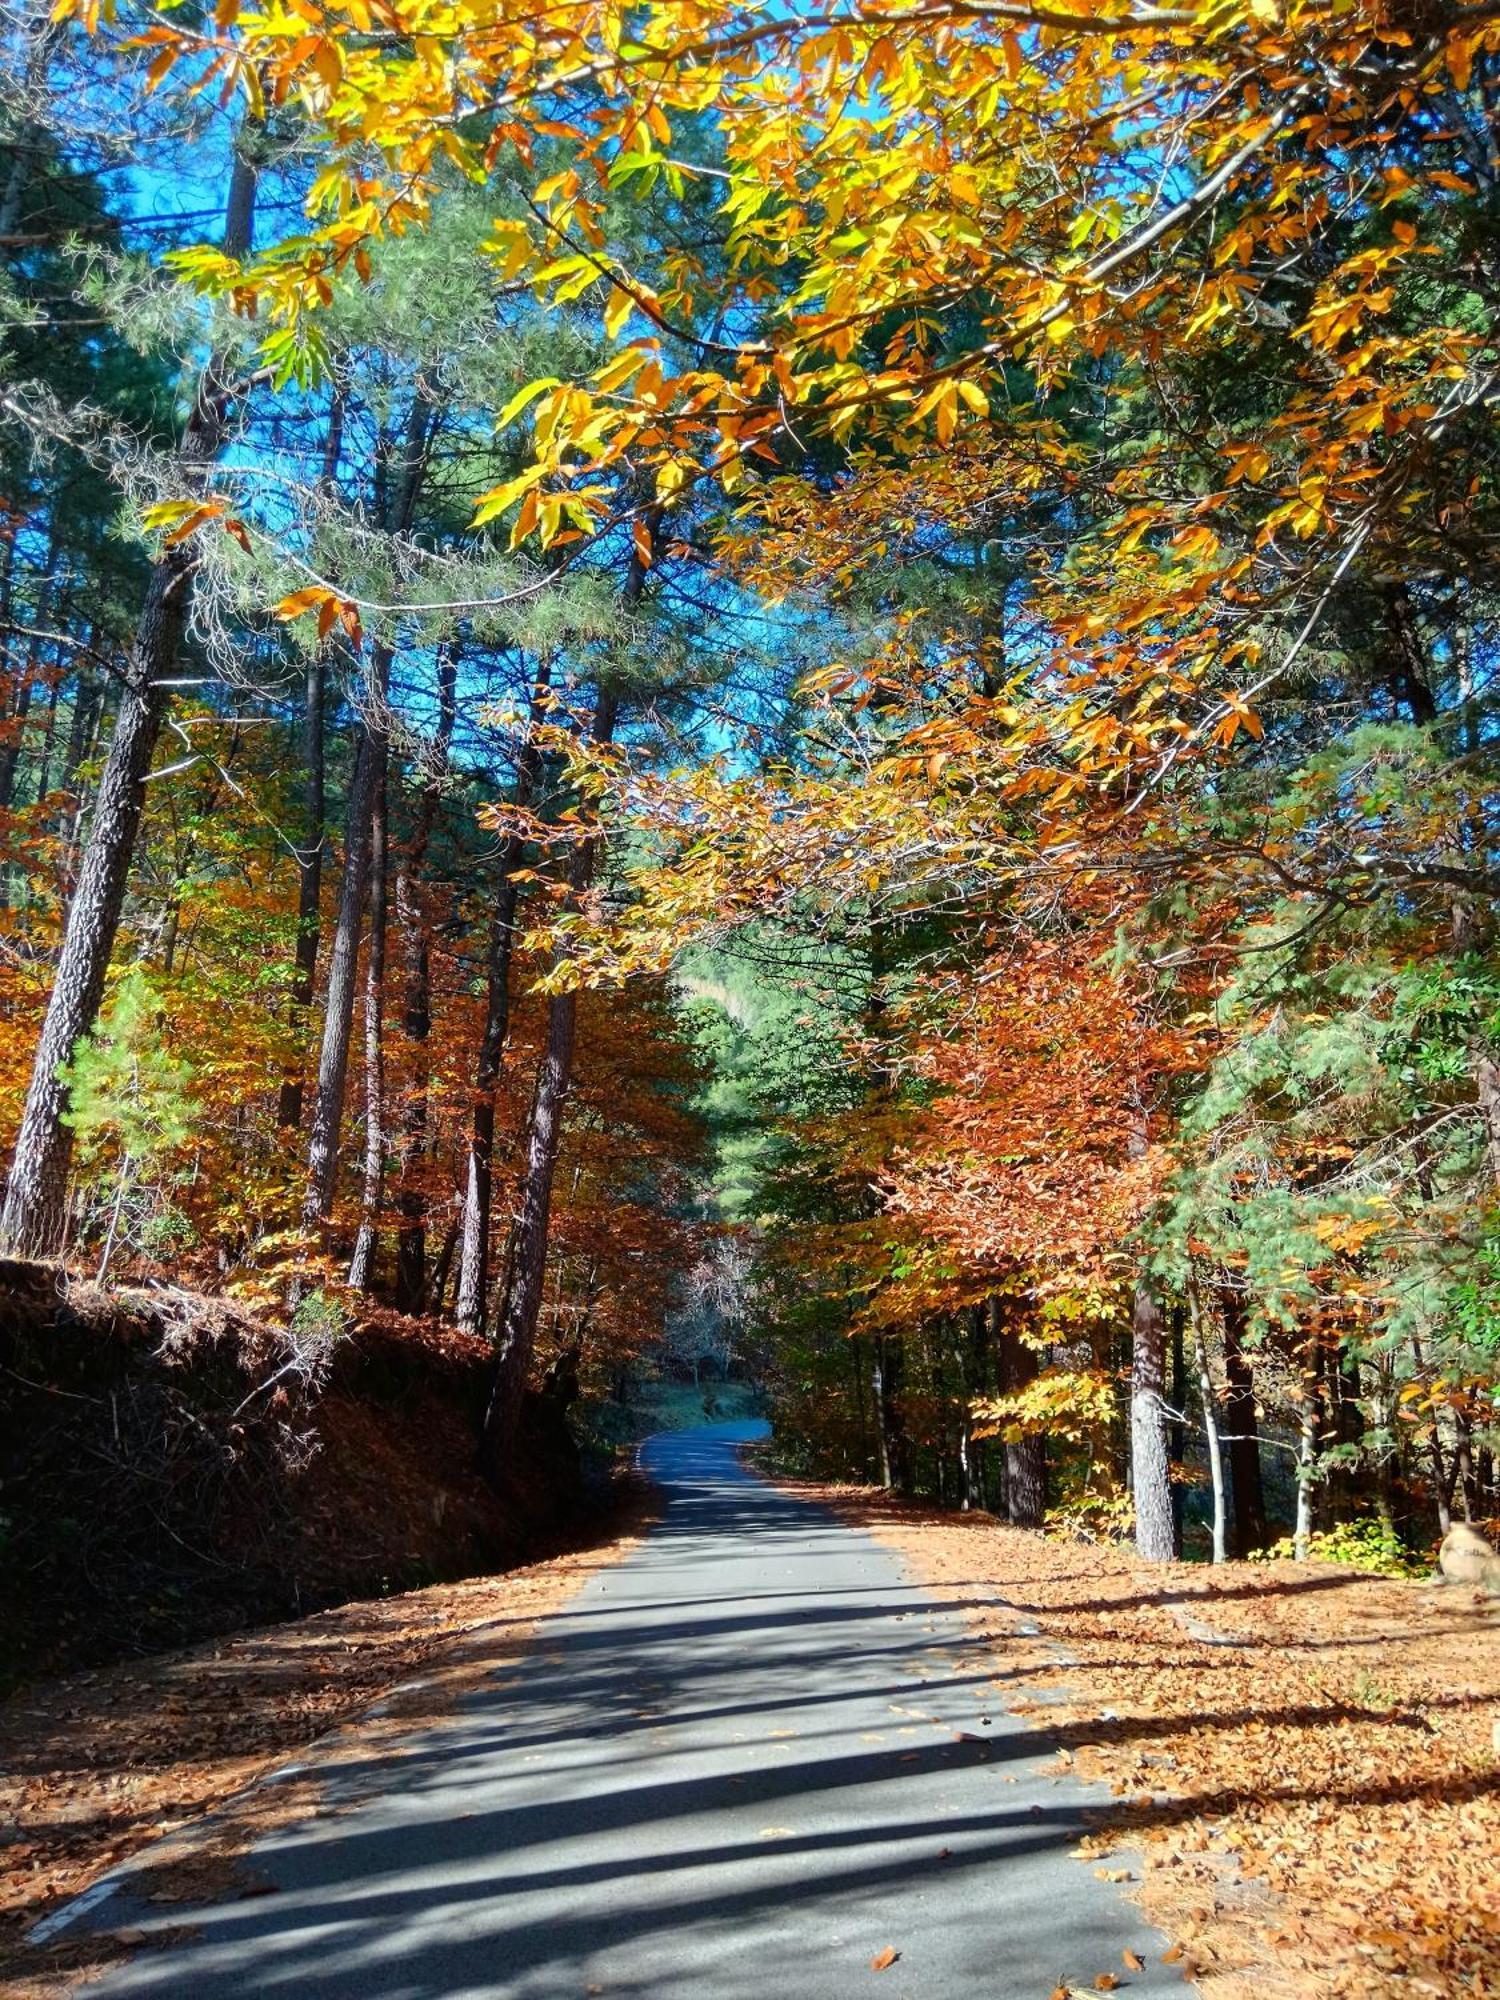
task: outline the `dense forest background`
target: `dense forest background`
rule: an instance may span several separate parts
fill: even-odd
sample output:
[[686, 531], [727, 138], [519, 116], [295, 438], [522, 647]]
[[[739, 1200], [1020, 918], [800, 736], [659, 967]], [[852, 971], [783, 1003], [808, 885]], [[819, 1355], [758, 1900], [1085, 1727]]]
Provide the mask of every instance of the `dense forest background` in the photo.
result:
[[577, 1395], [590, 1437], [620, 1443], [633, 1382], [665, 1376], [714, 1414], [764, 1392], [788, 1463], [1137, 1545], [1147, 1557], [1317, 1550], [1399, 1569], [1451, 1522], [1500, 1512], [1500, 981], [1495, 934], [1496, 30], [1220, 9], [1206, 39], [1124, 9], [1109, 35], [1037, 15], [825, 31], [776, 15], [783, 67], [743, 68], [736, 43], [661, 42], [656, 93], [548, 42], [451, 25], [447, 69], [408, 32], [309, 10], [300, 41], [233, 12], [109, 22], [10, 8], [0, 112], [0, 1132], [9, 1162], [4, 1247], [110, 1281], [223, 1295], [278, 1330], [303, 1377], [372, 1312], [481, 1344], [481, 1462], [503, 1478], [530, 1394]]

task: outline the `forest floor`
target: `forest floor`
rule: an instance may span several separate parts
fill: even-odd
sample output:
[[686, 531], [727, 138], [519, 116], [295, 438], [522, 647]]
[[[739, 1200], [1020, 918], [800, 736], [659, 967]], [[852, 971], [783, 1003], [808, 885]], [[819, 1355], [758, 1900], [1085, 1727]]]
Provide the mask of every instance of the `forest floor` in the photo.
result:
[[865, 1490], [791, 1482], [901, 1554], [921, 1581], [963, 1608], [1017, 1709], [1058, 1742], [1061, 1764], [1109, 1785], [1119, 1804], [1103, 1812], [1094, 1848], [1109, 1879], [1129, 1879], [1148, 1916], [1174, 1939], [1177, 1960], [1212, 2000], [1401, 1994], [1500, 1996], [1500, 1611], [1471, 1590], [1375, 1578], [1326, 1564], [1147, 1567], [1125, 1550], [1049, 1540], [982, 1516], [938, 1513]]
[[[306, 1804], [296, 1783], [256, 1784], [314, 1741], [357, 1723], [359, 1744], [371, 1741], [371, 1706], [378, 1703], [392, 1730], [437, 1714], [526, 1643], [537, 1621], [562, 1606], [595, 1570], [621, 1557], [653, 1518], [654, 1498], [642, 1490], [593, 1523], [587, 1543], [558, 1556], [497, 1575], [437, 1585], [338, 1608], [176, 1652], [33, 1684], [0, 1705], [0, 1986], [8, 2000], [37, 2000], [67, 1991], [128, 1952], [138, 1940], [125, 1934], [61, 1935], [54, 1945], [29, 1945], [28, 1932], [96, 1879], [153, 1842], [151, 1902], [190, 1901], [213, 1878], [237, 1880], [238, 1857], [253, 1839]], [[257, 1894], [256, 1880], [244, 1877], [238, 1893]]]

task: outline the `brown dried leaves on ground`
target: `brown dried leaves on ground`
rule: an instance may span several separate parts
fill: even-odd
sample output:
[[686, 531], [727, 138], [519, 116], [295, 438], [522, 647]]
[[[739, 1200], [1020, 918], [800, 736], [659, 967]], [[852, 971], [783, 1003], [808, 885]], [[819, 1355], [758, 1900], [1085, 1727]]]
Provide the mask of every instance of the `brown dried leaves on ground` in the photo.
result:
[[[1108, 1781], [1118, 1800], [1087, 1847], [1103, 1858], [1118, 1844], [1141, 1852], [1141, 1900], [1210, 1995], [1334, 1995], [1500, 1995], [1500, 1619], [1474, 1591], [1376, 1579], [1326, 1565], [1143, 1566], [1127, 1551], [1056, 1543], [983, 1517], [937, 1514], [866, 1492], [818, 1489], [841, 1513], [898, 1550], [942, 1598], [960, 1605], [989, 1644], [986, 1659], [1013, 1705], [1048, 1730], [1085, 1775]], [[1027, 1691], [1045, 1686], [1065, 1699], [1033, 1705]]]
[[[538, 1620], [560, 1607], [595, 1569], [619, 1556], [648, 1519], [652, 1502], [642, 1495], [614, 1518], [597, 1544], [513, 1571], [356, 1603], [178, 1653], [31, 1686], [0, 1707], [0, 1990], [17, 1996], [57, 1992], [100, 1965], [124, 1939], [62, 1937], [54, 1948], [27, 1945], [29, 1928], [96, 1877], [152, 1843], [152, 1900], [192, 1902], [237, 1879], [238, 1857], [258, 1833], [315, 1805], [315, 1781], [246, 1789], [255, 1778], [346, 1723], [366, 1751], [373, 1736], [407, 1732], [519, 1652]], [[391, 1700], [379, 1721], [362, 1715], [373, 1701], [420, 1672], [421, 1684]], [[338, 1758], [337, 1743], [319, 1748], [319, 1763]], [[254, 1877], [243, 1878], [240, 1893], [257, 1893]]]

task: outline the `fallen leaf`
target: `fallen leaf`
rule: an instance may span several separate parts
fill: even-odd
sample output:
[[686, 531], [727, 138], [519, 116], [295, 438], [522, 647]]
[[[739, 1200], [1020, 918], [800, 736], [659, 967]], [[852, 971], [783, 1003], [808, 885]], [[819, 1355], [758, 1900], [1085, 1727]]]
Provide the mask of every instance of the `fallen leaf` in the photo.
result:
[[1096, 1976], [1093, 1982], [1095, 1990], [1103, 1992], [1112, 1992], [1120, 1983], [1118, 1977], [1111, 1973], [1105, 1972]]
[[1181, 1960], [1183, 1956], [1183, 1947], [1179, 1944], [1174, 1944], [1162, 1954], [1162, 1963], [1175, 1963]]
[[870, 1969], [877, 1972], [886, 1970], [897, 1962], [901, 1954], [897, 1948], [888, 1946], [878, 1953], [870, 1962]]
[[1123, 1962], [1127, 1969], [1134, 1972], [1138, 1972], [1144, 1970], [1144, 1960], [1132, 1950], [1127, 1948], [1122, 1953]]

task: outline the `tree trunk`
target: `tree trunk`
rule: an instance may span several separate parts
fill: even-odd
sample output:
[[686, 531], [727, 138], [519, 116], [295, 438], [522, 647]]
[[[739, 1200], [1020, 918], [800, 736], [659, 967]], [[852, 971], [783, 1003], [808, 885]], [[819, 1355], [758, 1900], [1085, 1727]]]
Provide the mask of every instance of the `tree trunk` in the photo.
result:
[[1135, 1539], [1138, 1555], [1149, 1561], [1171, 1561], [1175, 1552], [1166, 1419], [1164, 1401], [1166, 1350], [1165, 1320], [1148, 1281], [1142, 1276], [1135, 1288], [1132, 1326], [1131, 1459], [1136, 1521]]
[[1454, 1465], [1456, 1480], [1455, 1489], [1464, 1522], [1473, 1523], [1480, 1504], [1474, 1461], [1472, 1424], [1468, 1411], [1459, 1406], [1454, 1411], [1455, 1432]]
[[[1046, 1505], [1046, 1440], [1039, 1432], [1004, 1441], [1005, 1513], [1010, 1525], [1038, 1529], [1044, 1524]], [[997, 1382], [1002, 1396], [1020, 1394], [1039, 1374], [1040, 1356], [1006, 1321], [1001, 1299], [996, 1295], [989, 1301], [989, 1322], [995, 1350]]]
[[[953, 1355], [958, 1387], [957, 1459], [960, 1478], [960, 1505], [965, 1512], [983, 1504], [982, 1481], [979, 1481], [970, 1414], [971, 1400], [970, 1367], [964, 1344], [964, 1322], [961, 1317], [954, 1327]], [[987, 1332], [983, 1306], [975, 1306], [969, 1313], [970, 1348], [973, 1353], [980, 1353]]]
[[[312, 648], [307, 659], [303, 738], [305, 785], [305, 821], [302, 844], [297, 851], [298, 879], [298, 912], [291, 999], [293, 1023], [299, 1046], [306, 1043], [308, 1018], [314, 994], [320, 934], [322, 876], [326, 844], [326, 772], [324, 716], [328, 652], [321, 641]], [[341, 392], [335, 392], [325, 442], [322, 482], [326, 490], [333, 485], [342, 448], [344, 406]], [[301, 1124], [304, 1090], [300, 1052], [298, 1070], [282, 1080], [277, 1117], [280, 1126], [294, 1128]]]
[[859, 1336], [853, 1335], [847, 1339], [856, 1418], [859, 1457], [858, 1472], [861, 1481], [869, 1477], [872, 1458], [867, 1389], [862, 1343]]
[[1299, 1410], [1298, 1490], [1294, 1535], [1294, 1554], [1297, 1561], [1306, 1561], [1315, 1524], [1316, 1458], [1321, 1442], [1323, 1409], [1321, 1354], [1315, 1337], [1309, 1337], [1304, 1348], [1301, 1368]]
[[372, 663], [375, 685], [371, 692], [372, 712], [361, 725], [349, 798], [340, 903], [330, 952], [319, 1063], [314, 1097], [302, 1218], [309, 1229], [327, 1221], [333, 1210], [353, 1014], [361, 918], [364, 905], [375, 800], [382, 786], [386, 755], [385, 684], [390, 664], [389, 648], [376, 647]]
[[[78, 783], [81, 768], [92, 754], [103, 701], [103, 689], [99, 680], [92, 675], [86, 680], [80, 671], [71, 709], [68, 734], [59, 779], [60, 788], [73, 796], [58, 820], [59, 831], [67, 827], [71, 817], [72, 823], [67, 845], [75, 845], [78, 839], [82, 807], [81, 788]], [[71, 862], [65, 864], [66, 873], [72, 874]]]
[[[492, 1202], [495, 1098], [509, 1025], [510, 975], [519, 887], [514, 877], [523, 857], [525, 842], [516, 834], [505, 839], [499, 860], [499, 876], [488, 936], [486, 1013], [476, 1070], [462, 1221], [456, 1319], [461, 1330], [478, 1335], [482, 1331], [488, 1287], [489, 1247]], [[541, 764], [534, 733], [545, 699], [548, 676], [545, 666], [540, 669], [532, 691], [526, 735], [518, 757], [514, 800], [518, 807], [530, 807]]]
[[1496, 1191], [1500, 1193], [1500, 1069], [1486, 1044], [1476, 1042], [1470, 1053], [1470, 1066], [1484, 1130], [1488, 1163]]
[[421, 889], [422, 872], [440, 797], [455, 718], [456, 652], [449, 646], [440, 653], [438, 670], [439, 724], [419, 793], [413, 827], [397, 876], [395, 898], [402, 953], [403, 981], [402, 1031], [408, 1050], [400, 1136], [398, 1211], [402, 1218], [397, 1237], [396, 1307], [404, 1313], [420, 1313], [426, 1294], [426, 1197], [418, 1181], [427, 1138], [430, 1081], [427, 1047], [431, 1029], [431, 935]]
[[0, 812], [10, 812], [15, 796], [15, 783], [24, 745], [25, 727], [35, 686], [37, 645], [33, 642], [30, 660], [22, 672], [9, 718], [6, 739], [0, 750]]
[[[4, 738], [0, 748], [0, 812], [10, 812], [15, 800], [17, 776], [23, 755], [27, 720], [40, 670], [42, 642], [39, 630], [31, 635], [13, 693]], [[44, 561], [38, 579], [35, 606], [35, 623], [39, 628], [47, 623], [54, 587], [60, 540], [60, 524], [54, 510]], [[0, 629], [9, 633], [15, 544], [14, 532], [7, 540], [7, 565], [0, 614]], [[66, 625], [65, 615], [58, 615], [57, 624]]]
[[1246, 1317], [1243, 1298], [1227, 1284], [1218, 1293], [1224, 1335], [1227, 1393], [1225, 1410], [1234, 1523], [1234, 1550], [1241, 1561], [1268, 1543], [1252, 1368], [1243, 1347]]
[[[14, 1255], [48, 1254], [60, 1248], [66, 1231], [66, 1194], [73, 1135], [64, 1121], [68, 1092], [57, 1074], [95, 1023], [126, 895], [130, 866], [144, 804], [144, 784], [172, 695], [167, 680], [183, 639], [197, 560], [191, 539], [163, 552], [152, 566], [144, 604], [124, 673], [118, 717], [101, 776], [87, 844], [72, 900], [15, 1147], [0, 1226], [0, 1242]], [[233, 394], [220, 356], [213, 356], [201, 378], [177, 456], [184, 491], [202, 493], [209, 467], [225, 443]], [[237, 149], [233, 160], [224, 235], [225, 252], [242, 256], [250, 244], [257, 169]]]
[[383, 1110], [385, 1099], [383, 1031], [386, 924], [386, 871], [388, 836], [385, 783], [383, 774], [377, 781], [371, 819], [369, 883], [370, 930], [367, 949], [364, 1012], [365, 1058], [365, 1154], [360, 1223], [351, 1260], [348, 1283], [356, 1289], [372, 1292], [378, 1247], [378, 1221], [384, 1182], [385, 1142]]
[[1341, 1456], [1329, 1481], [1332, 1510], [1336, 1518], [1353, 1519], [1363, 1507], [1365, 1484], [1360, 1470], [1365, 1427], [1362, 1405], [1359, 1357], [1350, 1350], [1331, 1343], [1326, 1346], [1326, 1393], [1331, 1414], [1330, 1429], [1334, 1441], [1341, 1449]]
[[[529, 1121], [523, 1183], [515, 1232], [513, 1260], [504, 1296], [497, 1339], [497, 1358], [484, 1425], [481, 1454], [492, 1475], [501, 1471], [518, 1427], [544, 1290], [553, 1183], [561, 1143], [564, 1107], [572, 1084], [579, 994], [575, 989], [553, 995], [549, 1002], [547, 1041]], [[570, 885], [575, 898], [583, 894], [592, 879], [597, 849], [596, 838], [580, 842], [570, 870]], [[617, 704], [609, 690], [600, 690], [592, 738], [601, 746], [612, 739]]]
[[1170, 1492], [1173, 1522], [1174, 1556], [1181, 1557], [1183, 1546], [1185, 1489], [1182, 1477], [1186, 1454], [1186, 1432], [1185, 1415], [1187, 1406], [1186, 1319], [1185, 1309], [1180, 1303], [1173, 1306], [1170, 1313], [1171, 1377], [1171, 1414], [1169, 1428], [1169, 1466], [1176, 1469], [1177, 1476], [1171, 1479]]
[[[374, 799], [385, 775], [388, 738], [387, 706], [392, 650], [388, 642], [378, 642], [372, 647], [368, 708], [361, 730], [351, 791], [339, 910], [329, 960], [328, 982], [311, 1128], [302, 1216], [305, 1228], [318, 1228], [330, 1218], [334, 1204], [352, 1022], [358, 941]], [[430, 406], [419, 392], [410, 406], [396, 480], [382, 512], [386, 533], [398, 534], [409, 525], [430, 449]]]
[[1212, 1503], [1212, 1560], [1217, 1565], [1226, 1561], [1226, 1499], [1224, 1465], [1218, 1417], [1218, 1403], [1212, 1380], [1204, 1324], [1205, 1318], [1199, 1285], [1195, 1276], [1191, 1286], [1191, 1296], [1194, 1339], [1194, 1357], [1209, 1465]]
[[874, 1407], [878, 1460], [879, 1486], [889, 1492], [895, 1482], [890, 1430], [887, 1421], [888, 1406], [884, 1349], [884, 1342], [876, 1337], [871, 1348], [870, 1387]]
[[34, 803], [40, 806], [47, 797], [50, 783], [51, 761], [54, 746], [63, 674], [63, 668], [59, 665], [54, 667], [50, 675], [46, 721], [44, 726], [39, 756]]
[[1430, 679], [1430, 663], [1417, 626], [1409, 590], [1403, 582], [1388, 587], [1385, 593], [1387, 671], [1392, 694], [1398, 703], [1404, 702], [1414, 724], [1424, 728], [1437, 720], [1438, 709]]
[[914, 1467], [911, 1446], [902, 1417], [899, 1400], [905, 1356], [902, 1341], [888, 1336], [874, 1341], [875, 1360], [872, 1372], [880, 1450], [882, 1484], [888, 1489], [910, 1492], [913, 1481]]
[[439, 1253], [431, 1271], [424, 1302], [424, 1310], [438, 1318], [443, 1315], [446, 1292], [459, 1236], [460, 1222], [454, 1218], [447, 1227]]
[[572, 1079], [575, 1050], [578, 995], [573, 991], [553, 996], [548, 1008], [548, 1035], [528, 1135], [524, 1182], [517, 1227], [513, 1277], [505, 1304], [490, 1402], [484, 1423], [487, 1460], [498, 1470], [513, 1441], [525, 1392], [544, 1288], [553, 1183], [561, 1139], [563, 1114]]
[[[48, 138], [47, 128], [23, 114], [8, 146], [10, 156], [3, 187], [0, 191], [0, 244], [16, 235], [37, 160], [44, 153]], [[14, 82], [22, 105], [46, 103], [48, 89], [47, 67], [51, 51], [61, 31], [48, 10], [37, 9], [24, 34], [24, 58]]]

